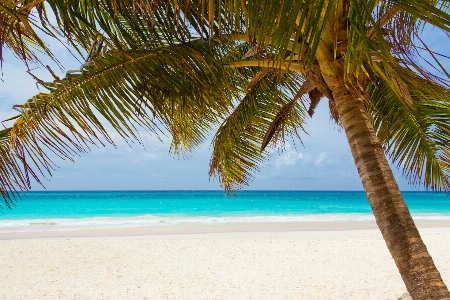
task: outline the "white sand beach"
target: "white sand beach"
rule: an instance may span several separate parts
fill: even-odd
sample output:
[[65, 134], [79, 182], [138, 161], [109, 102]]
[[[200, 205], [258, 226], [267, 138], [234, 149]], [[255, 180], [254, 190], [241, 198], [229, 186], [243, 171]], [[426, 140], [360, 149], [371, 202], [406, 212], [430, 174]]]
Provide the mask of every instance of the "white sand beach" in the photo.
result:
[[[371, 224], [364, 226], [353, 224], [353, 231], [350, 225], [341, 227], [328, 223], [328, 227], [300, 229], [283, 227], [272, 224], [250, 228], [228, 225], [215, 229], [207, 226], [193, 228], [173, 227], [170, 232], [154, 232], [135, 229], [71, 232], [0, 234], [0, 299], [393, 299], [406, 299], [405, 287], [378, 230]], [[420, 226], [420, 232], [446, 283], [450, 287], [450, 224], [439, 224], [446, 227], [426, 228]]]

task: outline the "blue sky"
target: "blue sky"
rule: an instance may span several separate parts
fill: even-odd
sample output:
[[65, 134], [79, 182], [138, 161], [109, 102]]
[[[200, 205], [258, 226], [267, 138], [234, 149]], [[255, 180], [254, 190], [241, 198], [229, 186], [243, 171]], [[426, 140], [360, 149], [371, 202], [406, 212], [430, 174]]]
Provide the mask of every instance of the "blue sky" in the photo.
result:
[[[215, 178], [208, 179], [209, 162], [211, 153], [211, 137], [189, 159], [173, 157], [169, 154], [170, 138], [164, 138], [162, 143], [155, 137], [144, 132], [140, 133], [145, 147], [135, 143], [131, 149], [117, 134], [110, 130], [117, 147], [110, 145], [94, 149], [75, 158], [75, 162], [55, 158], [54, 161], [58, 166], [53, 175], [43, 182], [47, 190], [219, 190], [220, 186]], [[256, 190], [362, 190], [362, 185], [358, 176], [344, 133], [338, 130], [329, 118], [327, 99], [322, 100], [312, 119], [308, 121], [306, 128], [309, 135], [302, 134], [303, 145], [298, 141], [287, 141], [284, 151], [275, 152], [266, 164], [256, 173], [253, 182], [245, 189]], [[15, 112], [10, 108], [15, 104], [20, 104], [39, 92], [33, 79], [25, 72], [26, 68], [8, 52], [3, 65], [3, 82], [0, 82], [0, 120], [13, 116]], [[64, 47], [52, 41], [51, 47], [66, 69], [78, 69], [80, 64], [67, 53]], [[448, 54], [444, 47], [439, 45], [439, 36], [429, 29], [426, 33], [426, 39], [433, 50]], [[394, 174], [402, 190], [418, 190], [419, 188], [408, 185], [407, 181], [401, 176], [401, 172], [394, 167]], [[38, 77], [52, 80], [48, 72], [42, 68], [33, 71]], [[33, 183], [33, 190], [44, 190], [38, 184]], [[58, 67], [52, 67], [55, 72]]]

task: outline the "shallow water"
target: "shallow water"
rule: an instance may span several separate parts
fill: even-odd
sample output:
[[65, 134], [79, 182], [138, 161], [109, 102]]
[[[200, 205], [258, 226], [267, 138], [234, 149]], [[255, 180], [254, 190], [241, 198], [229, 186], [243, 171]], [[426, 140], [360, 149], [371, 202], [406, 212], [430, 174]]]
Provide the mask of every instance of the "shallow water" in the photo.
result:
[[[88, 228], [125, 227], [194, 223], [284, 222], [339, 221], [361, 221], [374, 220], [364, 192], [281, 191], [244, 191], [229, 197], [221, 191], [90, 191], [88, 192], [33, 192], [25, 193], [13, 209], [3, 209], [0, 219], [0, 232], [22, 231], [65, 230]], [[403, 194], [409, 208], [415, 219], [450, 220], [450, 197], [444, 194], [421, 192], [404, 192]]]

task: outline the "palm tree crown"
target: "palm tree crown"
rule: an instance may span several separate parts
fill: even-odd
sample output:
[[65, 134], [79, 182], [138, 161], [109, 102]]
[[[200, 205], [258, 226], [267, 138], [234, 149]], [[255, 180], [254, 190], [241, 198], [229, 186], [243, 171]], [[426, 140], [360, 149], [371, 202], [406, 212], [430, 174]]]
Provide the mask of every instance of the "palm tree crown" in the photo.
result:
[[[413, 184], [421, 182], [431, 189], [445, 190], [449, 189], [448, 136], [448, 75], [444, 69], [444, 78], [436, 76], [420, 66], [420, 49], [427, 49], [419, 35], [425, 23], [449, 31], [448, 5], [443, 2], [409, 1], [282, 1], [253, 1], [244, 5], [242, 1], [179, 1], [163, 3], [156, 1], [88, 1], [81, 3], [52, 0], [46, 2], [57, 17], [59, 30], [52, 32], [68, 38], [78, 50], [88, 52], [88, 57], [80, 70], [69, 71], [66, 78], [49, 83], [39, 82], [51, 92], [37, 95], [25, 104], [17, 107], [21, 113], [13, 127], [2, 131], [4, 146], [15, 149], [18, 166], [12, 156], [2, 170], [2, 191], [27, 188], [27, 175], [20, 172], [22, 163], [33, 174], [27, 162], [46, 168], [48, 162], [40, 147], [49, 147], [65, 156], [70, 154], [69, 145], [80, 151], [101, 135], [111, 142], [93, 113], [98, 110], [124, 138], [136, 137], [134, 125], [141, 125], [155, 132], [162, 122], [172, 135], [174, 151], [189, 151], [201, 143], [213, 124], [223, 123], [216, 134], [210, 174], [217, 174], [226, 189], [235, 189], [250, 182], [252, 170], [259, 166], [268, 153], [260, 151], [261, 145], [274, 144], [278, 139], [270, 138], [298, 133], [306, 119], [306, 106], [311, 114], [317, 101], [324, 96], [329, 100], [331, 117], [339, 124], [333, 98], [321, 77], [334, 74], [337, 70], [329, 61], [339, 62], [344, 70], [345, 83], [357, 97], [364, 98], [378, 136], [386, 152], [404, 171]], [[20, 41], [20, 32], [3, 28], [3, 42], [21, 58], [33, 61], [29, 43], [47, 49], [31, 25], [25, 25], [33, 31]], [[33, 25], [46, 29], [51, 28], [43, 6], [31, 1], [6, 3], [1, 5], [15, 11], [16, 20], [35, 20]], [[64, 124], [66, 135], [52, 131], [50, 124], [45, 127], [56, 141], [39, 143], [36, 134], [48, 135], [41, 123], [57, 120]], [[20, 148], [29, 144], [36, 148], [35, 159], [20, 158]], [[2, 12], [2, 17], [9, 20], [11, 29], [15, 27], [9, 15]], [[23, 126], [26, 118], [28, 122], [38, 122], [41, 126]], [[183, 106], [183, 110], [166, 110], [170, 102], [171, 107]], [[79, 92], [90, 88], [92, 98]], [[35, 5], [38, 14], [32, 15], [30, 5]], [[43, 106], [47, 106], [45, 114], [36, 114]], [[309, 87], [300, 88], [304, 82], [311, 83]], [[37, 17], [44, 26], [38, 26]], [[438, 57], [430, 50], [433, 59]]]

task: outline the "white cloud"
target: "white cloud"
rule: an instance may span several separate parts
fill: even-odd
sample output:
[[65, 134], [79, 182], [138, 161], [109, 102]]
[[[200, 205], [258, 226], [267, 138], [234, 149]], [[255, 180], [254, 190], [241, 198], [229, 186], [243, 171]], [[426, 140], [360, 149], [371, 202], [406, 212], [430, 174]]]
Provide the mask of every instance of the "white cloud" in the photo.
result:
[[142, 153], [141, 156], [143, 160], [157, 160], [160, 156], [158, 154], [152, 153]]
[[316, 165], [321, 165], [322, 163], [328, 156], [326, 152], [321, 152], [319, 155], [318, 159], [315, 162]]
[[304, 159], [304, 157], [303, 153], [300, 153], [296, 151], [289, 151], [276, 159], [275, 163], [276, 167], [288, 166], [292, 166], [296, 164], [299, 161]]

